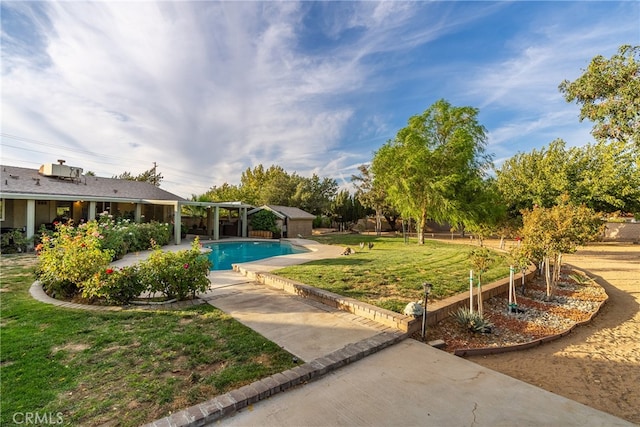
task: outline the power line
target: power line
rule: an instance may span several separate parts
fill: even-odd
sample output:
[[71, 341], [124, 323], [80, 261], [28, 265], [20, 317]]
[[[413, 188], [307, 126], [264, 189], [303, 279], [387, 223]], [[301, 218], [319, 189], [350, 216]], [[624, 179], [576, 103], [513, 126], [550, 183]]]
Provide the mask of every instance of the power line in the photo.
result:
[[[123, 161], [130, 164], [131, 158], [118, 157], [104, 154], [100, 154], [89, 150], [85, 150], [64, 145], [49, 143], [38, 140], [5, 133], [0, 133], [2, 137], [22, 142], [32, 143], [36, 145], [60, 149], [71, 152], [70, 158], [87, 161], [85, 157], [77, 157], [72, 154], [84, 153], [99, 159], [111, 159], [119, 162], [115, 163], [102, 160], [103, 163], [112, 165], [121, 166]], [[173, 175], [184, 178], [191, 179], [198, 177], [211, 181], [213, 177], [185, 171], [171, 167], [166, 166], [163, 168], [174, 171]], [[51, 153], [47, 151], [42, 151], [13, 145], [2, 142], [1, 145], [9, 148], [50, 155]], [[209, 189], [212, 185], [204, 185], [200, 187]]]

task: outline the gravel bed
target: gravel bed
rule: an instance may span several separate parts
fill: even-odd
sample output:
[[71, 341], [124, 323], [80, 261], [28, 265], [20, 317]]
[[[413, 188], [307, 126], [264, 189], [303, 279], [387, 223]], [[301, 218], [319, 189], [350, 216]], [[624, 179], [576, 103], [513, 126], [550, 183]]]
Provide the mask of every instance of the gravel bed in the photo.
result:
[[544, 279], [539, 277], [526, 285], [525, 295], [521, 295], [519, 284], [516, 293], [518, 313], [509, 313], [508, 295], [494, 297], [484, 302], [483, 306], [485, 319], [494, 324], [490, 333], [474, 333], [459, 325], [453, 318], [449, 318], [428, 329], [427, 334], [428, 341], [440, 339], [446, 343], [445, 351], [453, 352], [458, 349], [508, 346], [525, 343], [538, 339], [564, 332], [578, 323], [589, 319], [607, 297], [603, 288], [592, 281], [585, 283], [578, 283], [569, 276], [570, 270], [563, 274], [554, 295], [549, 301], [545, 300], [545, 286]]

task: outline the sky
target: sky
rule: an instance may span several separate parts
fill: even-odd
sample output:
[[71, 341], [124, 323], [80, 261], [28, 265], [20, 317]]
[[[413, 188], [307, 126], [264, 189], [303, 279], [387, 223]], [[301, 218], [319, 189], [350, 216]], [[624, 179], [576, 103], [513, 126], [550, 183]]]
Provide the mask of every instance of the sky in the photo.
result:
[[487, 152], [492, 154], [496, 167], [517, 153], [540, 149], [559, 137], [572, 147], [592, 142], [590, 121], [579, 122], [579, 105], [567, 103], [557, 87], [564, 80], [576, 80], [597, 54], [609, 58], [624, 44], [640, 45], [640, 1], [439, 2], [301, 1], [272, 2], [160, 1], [39, 2], [1, 1], [1, 164], [32, 168], [63, 159], [69, 164], [108, 178], [127, 171], [136, 175], [156, 166], [164, 178], [161, 188], [187, 198], [224, 183], [239, 184], [242, 172], [258, 165], [278, 165], [293, 174], [334, 178], [342, 188], [352, 189], [350, 176], [403, 127], [411, 116], [421, 113], [440, 98], [454, 105], [478, 108], [478, 120], [487, 130]]

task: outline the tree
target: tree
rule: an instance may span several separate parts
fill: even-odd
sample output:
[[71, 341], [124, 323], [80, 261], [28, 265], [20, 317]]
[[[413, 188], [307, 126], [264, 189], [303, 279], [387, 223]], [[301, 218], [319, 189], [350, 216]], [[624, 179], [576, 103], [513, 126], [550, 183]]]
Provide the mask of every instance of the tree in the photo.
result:
[[248, 168], [242, 173], [240, 188], [242, 196], [242, 200], [246, 203], [257, 205], [292, 205], [292, 201], [301, 177], [294, 173], [291, 175], [285, 171], [281, 166], [273, 165], [265, 170], [262, 163], [252, 169]]
[[497, 174], [497, 186], [512, 215], [517, 215], [522, 209], [530, 209], [535, 205], [543, 207], [550, 207], [556, 204], [559, 197], [566, 194], [574, 204], [583, 204], [596, 211], [610, 213], [615, 211], [636, 212], [640, 211], [640, 161], [633, 147], [620, 141], [604, 142], [566, 149], [564, 141], [556, 139], [547, 147], [527, 153], [520, 153], [504, 162]]
[[407, 126], [399, 131], [394, 140], [389, 141], [375, 153], [372, 165], [374, 175], [387, 192], [388, 199], [404, 216], [416, 218], [418, 228], [419, 244], [424, 244], [424, 231], [427, 219], [432, 219], [439, 222], [462, 223], [469, 220], [472, 213], [462, 208], [475, 207], [467, 200], [462, 201], [460, 194], [469, 194], [467, 190], [470, 183], [478, 184], [491, 164], [490, 157], [483, 152], [486, 142], [486, 129], [477, 122], [478, 109], [470, 107], [454, 107], [444, 100], [438, 100], [421, 115], [417, 115], [410, 118]]
[[225, 183], [220, 186], [214, 186], [209, 189], [205, 195], [207, 201], [214, 202], [222, 202], [243, 201], [242, 192], [238, 186], [229, 184], [225, 182]]
[[164, 178], [161, 173], [157, 172], [157, 167], [154, 162], [154, 166], [148, 170], [145, 171], [136, 176], [132, 175], [132, 173], [126, 171], [119, 175], [112, 177], [118, 179], [129, 180], [134, 181], [147, 182], [159, 187], [161, 182]]
[[[546, 296], [549, 300], [553, 295], [559, 278], [563, 253], [573, 253], [581, 246], [596, 239], [602, 231], [602, 221], [596, 213], [584, 205], [576, 205], [569, 203], [569, 198], [566, 196], [561, 199], [559, 204], [550, 208], [535, 207], [531, 210], [523, 211], [523, 226], [522, 230], [523, 242], [523, 250], [531, 261], [541, 265], [544, 272], [546, 285]], [[550, 269], [553, 264], [553, 271]]]
[[375, 230], [377, 235], [381, 235], [381, 216], [383, 216], [385, 208], [388, 210], [394, 210], [388, 204], [386, 200], [386, 193], [379, 183], [380, 182], [375, 180], [370, 167], [366, 165], [360, 165], [358, 168], [360, 175], [352, 175], [352, 181], [356, 189], [356, 197], [364, 207], [375, 210], [376, 222]]
[[347, 190], [340, 190], [332, 202], [330, 210], [333, 217], [339, 225], [341, 230], [347, 229], [347, 224], [356, 222], [365, 215], [365, 209], [356, 197], [352, 196]]
[[565, 80], [559, 85], [559, 90], [564, 94], [567, 101], [581, 104], [580, 121], [586, 118], [595, 122], [592, 133], [597, 140], [615, 140], [633, 144], [640, 150], [640, 46], [622, 45], [617, 53], [607, 60], [601, 55], [596, 56], [582, 75], [573, 82]]
[[331, 203], [336, 195], [338, 186], [335, 179], [325, 178], [320, 179], [318, 175], [314, 173], [311, 178], [300, 178], [296, 188], [295, 193], [291, 199], [291, 204], [297, 207], [315, 215], [320, 215], [329, 214]]

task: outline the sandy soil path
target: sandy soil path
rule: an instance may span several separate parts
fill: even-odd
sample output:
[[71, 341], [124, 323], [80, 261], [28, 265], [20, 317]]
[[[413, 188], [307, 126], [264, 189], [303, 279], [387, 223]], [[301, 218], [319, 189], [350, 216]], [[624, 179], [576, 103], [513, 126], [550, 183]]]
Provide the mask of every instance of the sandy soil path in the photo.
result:
[[566, 263], [587, 271], [603, 286], [609, 296], [609, 300], [590, 324], [577, 328], [567, 337], [530, 350], [494, 355], [468, 357], [471, 361], [635, 423], [640, 424], [640, 245], [614, 244], [593, 244], [565, 258]]

